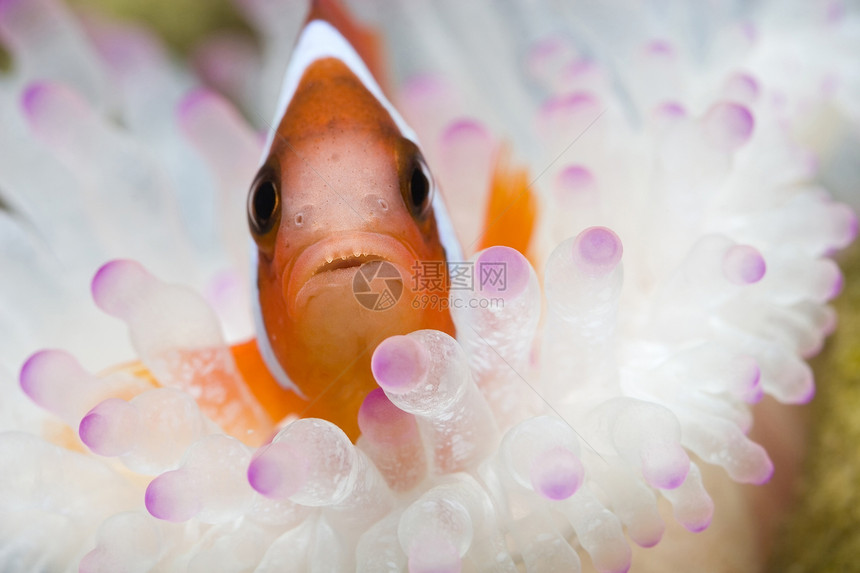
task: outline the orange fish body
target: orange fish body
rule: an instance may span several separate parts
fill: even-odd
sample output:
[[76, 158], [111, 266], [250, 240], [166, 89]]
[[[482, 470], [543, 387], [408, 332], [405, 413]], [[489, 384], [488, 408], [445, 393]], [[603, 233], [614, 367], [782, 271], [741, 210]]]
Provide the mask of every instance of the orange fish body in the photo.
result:
[[[452, 226], [415, 135], [386, 98], [376, 79], [382, 71], [377, 37], [354, 22], [335, 0], [314, 1], [284, 79], [276, 125], [271, 131], [262, 164], [248, 195], [248, 219], [256, 247], [255, 341], [233, 346], [234, 359], [253, 393], [275, 421], [290, 415], [324, 418], [339, 425], [353, 440], [358, 437], [357, 412], [367, 393], [376, 387], [369, 361], [377, 344], [387, 337], [427, 328], [455, 334], [448, 308], [448, 276], [446, 262], [464, 260]], [[528, 253], [537, 206], [524, 171], [512, 168], [501, 152], [491, 186], [481, 247], [503, 243]]]
[[[354, 439], [358, 434], [356, 414], [366, 394], [376, 386], [369, 367], [373, 350], [384, 338], [425, 328], [455, 333], [447, 305], [447, 257], [459, 256], [447, 216], [415, 136], [386, 99], [367, 67], [346, 39], [323, 17], [332, 12], [332, 3], [315, 3], [284, 80], [279, 123], [270, 135], [265, 157], [249, 193], [248, 218], [257, 249], [256, 298], [257, 346], [270, 373], [281, 386], [289, 388], [305, 400], [303, 410], [295, 414], [324, 418], [338, 424]], [[421, 268], [440, 269], [441, 281], [413, 284], [412, 278]], [[248, 382], [270, 401], [275, 393], [270, 379]], [[448, 243], [440, 239], [440, 226]]]

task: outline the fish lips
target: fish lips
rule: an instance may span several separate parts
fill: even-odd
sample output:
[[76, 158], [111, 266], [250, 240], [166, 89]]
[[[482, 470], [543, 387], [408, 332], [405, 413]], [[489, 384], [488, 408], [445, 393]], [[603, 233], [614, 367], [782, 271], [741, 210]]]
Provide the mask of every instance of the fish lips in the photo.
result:
[[342, 234], [313, 243], [298, 255], [290, 273], [284, 278], [283, 291], [287, 306], [288, 313], [294, 318], [313, 296], [325, 289], [353, 287], [356, 274], [363, 266], [375, 261], [384, 261], [390, 263], [398, 272], [402, 280], [419, 259], [414, 251], [398, 239], [389, 235], [367, 232]]

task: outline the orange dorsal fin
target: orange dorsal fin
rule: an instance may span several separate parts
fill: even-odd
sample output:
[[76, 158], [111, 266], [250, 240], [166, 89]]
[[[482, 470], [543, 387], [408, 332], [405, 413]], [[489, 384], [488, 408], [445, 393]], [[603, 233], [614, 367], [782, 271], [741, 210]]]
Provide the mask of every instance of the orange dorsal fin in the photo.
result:
[[509, 147], [504, 144], [497, 153], [491, 179], [482, 237], [478, 248], [483, 249], [496, 245], [503, 245], [516, 249], [527, 257], [534, 267], [535, 263], [531, 249], [537, 214], [537, 199], [531, 188], [527, 169], [513, 164]]
[[364, 62], [385, 93], [388, 86], [382, 38], [375, 30], [358, 22], [341, 3], [339, 0], [312, 0], [307, 22], [315, 20], [323, 20], [335, 27], [353, 47]]
[[230, 349], [234, 360], [240, 374], [254, 397], [273, 421], [277, 422], [291, 414], [299, 415], [307, 408], [308, 403], [292, 391], [283, 388], [271, 374], [263, 359], [258, 347], [256, 337], [247, 341], [232, 345]]

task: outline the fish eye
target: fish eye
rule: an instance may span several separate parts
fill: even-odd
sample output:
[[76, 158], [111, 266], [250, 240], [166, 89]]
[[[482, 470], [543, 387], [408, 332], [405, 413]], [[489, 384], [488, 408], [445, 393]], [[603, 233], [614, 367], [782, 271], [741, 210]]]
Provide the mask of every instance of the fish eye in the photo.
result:
[[432, 184], [426, 167], [423, 162], [419, 160], [414, 164], [408, 184], [408, 189], [406, 195], [407, 202], [413, 215], [417, 217], [423, 216], [427, 211], [432, 199]]
[[280, 218], [280, 203], [278, 186], [271, 177], [263, 175], [256, 180], [250, 190], [248, 201], [248, 219], [251, 230], [255, 237], [260, 238], [264, 237], [274, 229]]

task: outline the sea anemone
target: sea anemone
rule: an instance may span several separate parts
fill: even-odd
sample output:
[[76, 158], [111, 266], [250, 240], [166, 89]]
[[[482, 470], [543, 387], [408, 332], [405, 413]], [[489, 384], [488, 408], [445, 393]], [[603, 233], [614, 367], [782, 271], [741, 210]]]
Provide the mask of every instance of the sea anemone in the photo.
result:
[[[470, 269], [504, 269], [503, 275], [475, 275], [472, 289], [452, 289], [448, 300], [458, 337], [427, 329], [386, 339], [373, 350], [372, 369], [380, 388], [368, 394], [357, 417], [362, 434], [356, 445], [333, 423], [296, 414], [277, 421], [249, 389], [228, 345], [253, 336], [245, 197], [256, 168], [286, 62], [307, 8], [301, 2], [248, 0], [236, 3], [258, 33], [260, 50], [233, 36], [212, 37], [197, 48], [191, 64], [174, 61], [150, 32], [90, 14], [79, 20], [54, 0], [1, 0], [0, 39], [11, 55], [11, 70], [0, 76], [0, 262], [0, 324], [5, 335], [0, 355], [0, 560], [2, 571], [581, 571], [667, 570], [667, 560], [649, 565], [656, 546], [675, 521], [692, 533], [707, 529], [723, 497], [737, 502], [735, 483], [764, 484], [775, 470], [765, 448], [751, 439], [754, 406], [766, 395], [784, 404], [805, 404], [815, 392], [807, 359], [818, 352], [837, 320], [828, 302], [840, 292], [843, 277], [831, 257], [855, 238], [858, 220], [820, 186], [819, 167], [838, 163], [840, 132], [832, 125], [860, 122], [855, 54], [860, 50], [859, 17], [835, 2], [689, 6], [685, 3], [593, 2], [350, 3], [356, 14], [381, 30], [389, 43], [395, 102], [421, 138], [462, 242]], [[488, 206], [494, 168], [521, 172], [523, 194], [512, 196], [511, 210], [531, 196], [540, 214], [528, 253], [504, 247], [506, 210]], [[694, 539], [674, 562], [680, 569], [702, 569]], [[757, 570], [762, 556], [744, 562], [713, 564], [711, 570]], [[845, 173], [833, 171], [833, 181], [856, 185]]]

